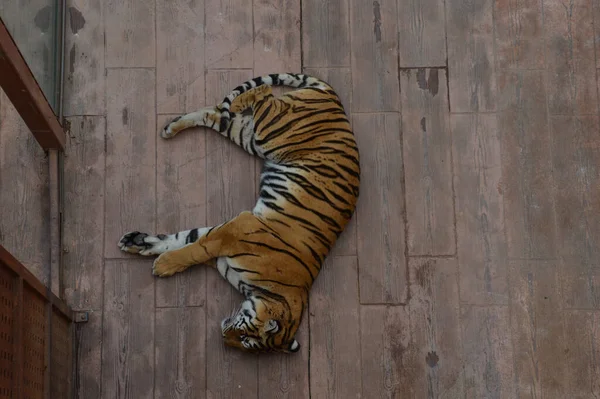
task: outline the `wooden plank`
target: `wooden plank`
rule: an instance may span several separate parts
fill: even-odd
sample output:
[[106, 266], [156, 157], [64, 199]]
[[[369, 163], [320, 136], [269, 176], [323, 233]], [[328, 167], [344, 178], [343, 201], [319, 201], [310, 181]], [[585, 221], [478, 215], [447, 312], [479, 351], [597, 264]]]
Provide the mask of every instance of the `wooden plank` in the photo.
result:
[[327, 258], [322, 270], [311, 291], [309, 307], [311, 356], [310, 361], [310, 374], [311, 396], [318, 397], [361, 398], [360, 334], [359, 329], [359, 295], [357, 287], [357, 258], [350, 256]]
[[65, 141], [64, 131], [26, 62], [1, 19], [0, 20], [0, 86], [35, 138], [43, 149], [63, 149]]
[[43, 283], [48, 283], [48, 267], [50, 260], [50, 247], [47, 235], [49, 230], [49, 194], [47, 185], [49, 180], [49, 168], [48, 159], [18, 114], [16, 110], [4, 92], [0, 88], [0, 180], [2, 187], [0, 191], [0, 243], [22, 263]]
[[156, 58], [155, 3], [142, 0], [109, 0], [104, 4], [105, 38], [105, 63], [107, 68], [116, 67], [154, 67]]
[[[239, 398], [256, 397], [258, 393], [258, 357], [224, 346], [220, 329], [220, 321], [230, 315], [231, 311], [238, 308], [243, 299], [241, 295], [222, 278], [214, 269], [207, 273], [207, 317], [206, 358], [211, 359], [211, 365], [207, 369], [207, 398]], [[211, 177], [206, 184], [207, 206], [207, 225], [212, 226], [222, 223], [236, 216], [243, 211], [252, 209], [255, 202], [255, 183], [254, 158], [225, 138], [213, 131], [208, 131], [206, 138], [206, 174]], [[219, 103], [227, 93], [241, 83], [253, 77], [251, 69], [238, 71], [210, 71], [207, 75], [207, 89], [206, 100], [208, 104]]]
[[555, 188], [555, 204], [557, 229], [558, 251], [561, 258], [561, 272], [563, 279], [563, 292], [564, 306], [568, 308], [591, 309], [600, 309], [600, 222], [600, 138], [598, 134], [600, 127], [598, 116], [579, 117], [563, 116], [555, 116], [550, 118], [552, 165]]
[[511, 344], [509, 310], [507, 306], [496, 306], [484, 307], [465, 305], [461, 307], [460, 323], [462, 331], [463, 357], [465, 385], [465, 398], [513, 398], [517, 397], [514, 382], [513, 348]]
[[454, 182], [456, 197], [457, 250], [460, 271], [459, 276], [461, 295], [461, 301], [477, 305], [508, 304], [507, 270], [507, 247], [504, 231], [504, 214], [503, 210], [501, 150], [496, 114], [455, 114], [450, 117], [452, 134]]
[[367, 112], [400, 111], [400, 93], [398, 77], [398, 59], [397, 55], [398, 41], [398, 33], [397, 4], [396, 0], [382, 0], [370, 2], [359, 0], [351, 0], [350, 18], [352, 51], [351, 58], [353, 89], [353, 112]]
[[210, 15], [206, 18], [205, 35], [206, 47], [205, 64], [208, 69], [225, 68], [239, 69], [244, 68], [252, 69], [253, 65], [253, 30], [252, 3], [245, 0], [232, 0], [228, 2], [223, 2], [219, 0], [205, 0], [205, 9], [210, 10]]
[[[166, 234], [171, 234], [183, 230], [206, 226], [206, 150], [205, 145], [206, 135], [215, 133], [206, 129], [191, 129], [169, 140], [157, 139], [157, 231]], [[159, 279], [156, 284], [156, 306], [202, 306], [205, 301], [206, 267], [199, 266], [165, 279]], [[159, 116], [156, 132], [177, 115]]]
[[589, 82], [595, 75], [595, 61], [594, 40], [590, 40], [594, 35], [593, 11], [591, 0], [572, 0], [566, 3], [550, 1], [544, 3], [544, 26], [546, 43], [548, 94], [548, 105], [550, 114], [577, 115], [598, 113], [598, 96], [596, 87]]
[[449, 87], [451, 112], [478, 112], [495, 111], [496, 107], [497, 91], [495, 69], [494, 40], [493, 33], [493, 10], [494, 0], [473, 1], [469, 0], [446, 0], [446, 26], [448, 51]]
[[65, 39], [65, 56], [63, 115], [104, 115], [106, 110], [105, 91], [105, 56], [104, 39], [105, 35], [104, 14], [104, 7], [102, 2], [91, 0], [68, 0], [67, 5]]
[[106, 262], [104, 276], [104, 318], [102, 332], [102, 397], [129, 397], [134, 395], [137, 397], [152, 398], [154, 389], [154, 324], [155, 320], [154, 307], [154, 278], [151, 273], [151, 260], [110, 260]]
[[499, 74], [499, 89], [502, 100], [502, 111], [498, 117], [498, 127], [502, 150], [502, 173], [503, 179], [501, 187], [504, 192], [504, 213], [511, 216], [504, 219], [508, 246], [509, 256], [513, 258], [539, 258], [550, 259], [555, 257], [556, 250], [555, 237], [554, 206], [552, 196], [552, 164], [549, 133], [546, 108], [546, 90], [542, 71], [507, 72]]
[[399, 114], [355, 114], [352, 119], [358, 146], [361, 150], [361, 191], [355, 217], [359, 234], [357, 240], [360, 281], [360, 303], [405, 303], [407, 295], [405, 247], [404, 196], [402, 184], [403, 170], [402, 147], [400, 132]]
[[426, 392], [428, 397], [465, 397], [462, 372], [461, 333], [459, 321], [459, 296], [457, 279], [458, 267], [456, 259], [411, 259], [409, 264], [411, 299], [408, 307], [410, 323], [411, 347], [411, 363], [412, 373], [409, 385], [417, 397]]
[[453, 255], [455, 251], [454, 214], [452, 198], [452, 169], [451, 146], [447, 98], [446, 71], [438, 69], [401, 70], [402, 100], [402, 130], [406, 188], [406, 209], [408, 225], [408, 254], [413, 255]]
[[545, 54], [542, 0], [520, 0], [516, 1], [506, 0], [496, 0], [494, 11], [496, 59], [498, 69], [544, 69]]
[[410, 331], [410, 321], [407, 307], [401, 306], [392, 306], [377, 305], [373, 306], [361, 306], [361, 343], [362, 397], [397, 398], [414, 397], [416, 393], [413, 385], [413, 377], [414, 373], [413, 364], [414, 357], [411, 352]]
[[154, 365], [155, 369], [155, 398], [206, 398], [206, 379], [205, 335], [206, 331], [205, 316], [205, 309], [201, 307], [192, 307], [190, 308], [172, 308], [156, 309], [156, 324], [155, 357]]
[[412, 0], [408, 1], [398, 1], [399, 53], [400, 67], [434, 67], [445, 66], [447, 58], [446, 51], [445, 13], [443, 0]]
[[63, 251], [63, 282], [66, 301], [75, 309], [102, 309], [102, 292], [101, 288], [103, 276], [103, 240], [99, 239], [104, 233], [104, 220], [105, 144], [106, 126], [104, 117], [98, 116], [68, 117], [69, 131], [67, 145], [67, 155], [64, 159], [63, 194], [68, 206], [64, 206], [62, 243]]
[[511, 291], [511, 331], [513, 339], [516, 386], [518, 397], [527, 398], [549, 397], [558, 398], [568, 397], [570, 392], [566, 391], [563, 378], [564, 370], [564, 362], [556, 362], [556, 359], [572, 356], [564, 352], [566, 343], [564, 338], [563, 319], [561, 311], [558, 268], [554, 261], [510, 261], [509, 276]]
[[[101, 377], [102, 375], [102, 311], [93, 311], [89, 313], [89, 319], [87, 323], [74, 324], [75, 334], [75, 350], [74, 354], [77, 367], [75, 369], [73, 389], [75, 390], [76, 396], [80, 398], [99, 399], [102, 397], [101, 389], [102, 385]], [[97, 287], [98, 291], [102, 291], [102, 287]]]
[[153, 232], [155, 228], [155, 195], [156, 141], [157, 137], [155, 117], [155, 80], [154, 71], [145, 69], [123, 69], [119, 70], [108, 70], [107, 83], [106, 192], [105, 239], [105, 258], [116, 258], [129, 256], [118, 249], [117, 242], [123, 234], [130, 231], [142, 231]]
[[350, 66], [350, 59], [351, 45], [350, 41], [349, 0], [333, 0], [324, 2], [320, 0], [303, 0], [302, 3], [303, 67], [343, 67]]
[[253, 3], [254, 43], [254, 74], [260, 76], [271, 73], [290, 72], [301, 72], [301, 39], [300, 35], [301, 17], [300, 2], [293, 0], [258, 0]]
[[567, 384], [566, 392], [568, 392], [568, 396], [574, 398], [597, 398], [600, 394], [600, 312], [578, 311], [567, 311], [564, 316], [565, 322], [565, 330], [567, 334], [566, 345], [564, 352], [566, 356], [564, 367], [566, 372], [565, 377]]
[[205, 86], [204, 56], [205, 52], [204, 33], [204, 1], [177, 1], [156, 2], [157, 50], [156, 70], [157, 76], [157, 113], [174, 113], [181, 114], [194, 111], [204, 105], [205, 91]]
[[295, 398], [302, 399], [310, 397], [309, 370], [309, 315], [305, 314], [302, 322], [296, 334], [296, 339], [301, 345], [300, 352], [293, 354], [268, 354], [259, 356], [258, 361], [258, 367], [259, 373], [258, 377], [259, 393], [259, 397], [267, 399], [270, 398]]

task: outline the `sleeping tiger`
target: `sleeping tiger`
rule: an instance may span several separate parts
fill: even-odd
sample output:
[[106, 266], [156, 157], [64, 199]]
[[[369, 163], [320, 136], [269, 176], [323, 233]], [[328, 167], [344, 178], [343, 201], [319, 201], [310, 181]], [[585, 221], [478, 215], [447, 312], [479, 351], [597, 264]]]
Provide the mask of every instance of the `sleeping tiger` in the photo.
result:
[[[272, 74], [247, 81], [234, 89], [219, 106], [206, 108], [176, 118], [161, 131], [162, 138], [171, 138], [186, 128], [203, 125], [217, 131], [250, 153], [265, 159], [260, 181], [260, 195], [252, 212], [246, 211], [218, 226], [192, 229], [168, 235], [133, 232], [125, 234], [118, 243], [121, 250], [142, 255], [161, 255], [154, 261], [153, 274], [166, 277], [197, 264], [210, 264], [246, 298], [234, 315], [221, 321], [222, 336], [226, 345], [253, 352], [274, 351], [289, 353], [298, 351], [301, 345], [294, 339], [305, 309], [310, 289], [328, 253], [353, 215], [358, 197], [360, 176], [359, 153], [351, 127], [339, 98], [330, 85], [316, 78], [298, 74]], [[271, 89], [273, 85], [297, 88], [279, 97], [274, 96]]]

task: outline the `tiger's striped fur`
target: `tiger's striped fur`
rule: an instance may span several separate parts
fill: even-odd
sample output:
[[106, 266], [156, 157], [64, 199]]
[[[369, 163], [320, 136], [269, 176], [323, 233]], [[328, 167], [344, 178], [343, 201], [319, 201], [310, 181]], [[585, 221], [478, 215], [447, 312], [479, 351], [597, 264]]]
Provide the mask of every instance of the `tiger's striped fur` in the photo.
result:
[[[300, 348], [295, 336], [306, 307], [309, 291], [328, 253], [354, 213], [359, 191], [359, 154], [351, 127], [337, 94], [327, 83], [307, 75], [273, 74], [248, 81], [234, 89], [218, 106], [203, 109], [177, 118], [168, 124], [161, 133], [162, 138], [169, 138], [191, 126], [207, 126], [227, 137], [248, 152], [264, 159], [259, 198], [252, 212], [244, 212], [219, 226], [189, 230], [169, 235], [152, 235], [136, 232], [125, 234], [119, 244], [123, 251], [145, 255], [161, 255], [154, 261], [153, 274], [160, 276], [170, 276], [195, 264], [210, 263], [245, 296], [245, 300], [234, 316], [224, 319], [221, 326], [225, 344], [246, 350], [295, 352]], [[276, 98], [272, 95], [271, 85], [291, 86], [297, 89]]]

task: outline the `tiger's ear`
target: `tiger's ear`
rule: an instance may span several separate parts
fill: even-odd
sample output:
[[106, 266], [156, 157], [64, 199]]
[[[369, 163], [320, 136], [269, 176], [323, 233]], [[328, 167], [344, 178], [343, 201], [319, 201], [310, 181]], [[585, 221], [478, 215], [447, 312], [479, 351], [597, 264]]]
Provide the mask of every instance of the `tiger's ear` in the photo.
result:
[[269, 333], [273, 333], [273, 334], [278, 332], [280, 328], [278, 321], [277, 321], [273, 319], [269, 319], [265, 325], [265, 332]]
[[291, 343], [288, 348], [289, 352], [293, 353], [298, 352], [301, 346], [300, 345], [296, 339], [294, 339]]

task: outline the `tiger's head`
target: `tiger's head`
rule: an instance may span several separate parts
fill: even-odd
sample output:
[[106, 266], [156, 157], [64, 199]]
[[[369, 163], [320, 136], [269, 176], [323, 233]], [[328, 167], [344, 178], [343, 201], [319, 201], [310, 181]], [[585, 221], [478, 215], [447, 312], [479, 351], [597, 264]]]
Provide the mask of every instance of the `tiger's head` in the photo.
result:
[[253, 298], [245, 300], [233, 316], [222, 320], [221, 325], [223, 339], [226, 345], [250, 352], [273, 352], [294, 353], [300, 349], [300, 345], [294, 337], [297, 323], [287, 321], [290, 315], [282, 308], [274, 309], [274, 303]]

